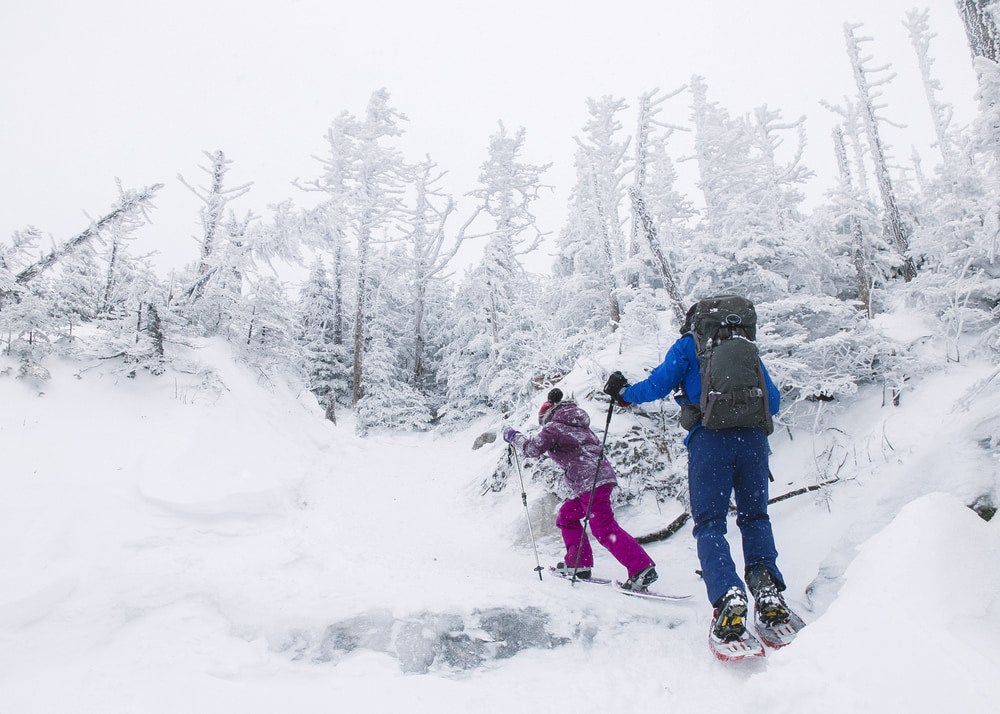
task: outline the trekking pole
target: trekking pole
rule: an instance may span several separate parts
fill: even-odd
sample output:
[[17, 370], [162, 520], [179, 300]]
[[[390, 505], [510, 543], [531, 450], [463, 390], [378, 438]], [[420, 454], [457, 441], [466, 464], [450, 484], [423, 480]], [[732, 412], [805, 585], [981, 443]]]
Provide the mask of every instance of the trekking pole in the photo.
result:
[[591, 511], [593, 498], [595, 493], [609, 432], [610, 423], [615, 405], [613, 397], [608, 410], [602, 443], [597, 460], [597, 464], [586, 511], [583, 521], [583, 526], [579, 543], [571, 581], [574, 584], [577, 580], [576, 574], [579, 567], [579, 563]]
[[534, 569], [538, 574], [539, 579], [542, 580], [542, 572], [543, 568], [540, 564], [538, 552], [531, 524], [530, 515], [528, 508], [526, 493], [520, 465], [515, 446], [511, 443], [509, 446], [509, 454], [512, 454], [518, 475], [521, 491], [522, 502], [525, 508], [530, 540], [533, 548], [536, 562], [536, 568]]

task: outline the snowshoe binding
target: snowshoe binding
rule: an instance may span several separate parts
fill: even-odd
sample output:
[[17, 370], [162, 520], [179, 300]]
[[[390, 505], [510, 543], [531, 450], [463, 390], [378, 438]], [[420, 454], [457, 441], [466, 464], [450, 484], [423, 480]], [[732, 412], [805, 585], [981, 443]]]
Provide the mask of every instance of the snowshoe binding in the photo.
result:
[[654, 566], [651, 565], [620, 584], [620, 589], [628, 591], [641, 592], [645, 592], [651, 584], [659, 578]]
[[788, 606], [780, 592], [785, 586], [777, 581], [765, 567], [758, 566], [746, 572], [746, 580], [755, 600], [754, 624], [758, 634], [765, 644], [773, 648], [780, 648], [790, 643], [805, 624]]
[[716, 602], [713, 621], [709, 638], [709, 645], [716, 658], [725, 661], [731, 661], [764, 655], [763, 645], [746, 629], [746, 617], [748, 610], [748, 603], [745, 593], [739, 588], [734, 586]]
[[591, 566], [585, 566], [575, 567], [567, 566], [564, 562], [560, 561], [552, 570], [563, 578], [571, 579], [575, 576], [576, 579], [589, 580], [592, 576], [592, 570]]

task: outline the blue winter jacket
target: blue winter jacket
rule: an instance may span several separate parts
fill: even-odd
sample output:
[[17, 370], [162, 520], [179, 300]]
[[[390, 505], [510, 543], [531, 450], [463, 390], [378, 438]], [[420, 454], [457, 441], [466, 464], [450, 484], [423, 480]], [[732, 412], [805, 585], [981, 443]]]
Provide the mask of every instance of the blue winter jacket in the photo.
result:
[[[700, 405], [701, 381], [694, 337], [690, 334], [686, 334], [677, 340], [668, 351], [662, 363], [652, 371], [648, 378], [629, 387], [621, 395], [624, 400], [631, 403], [641, 403], [663, 398], [672, 392], [677, 385], [682, 385], [688, 401], [684, 402], [684, 395], [678, 396], [677, 401], [681, 406], [686, 403]], [[768, 393], [769, 408], [772, 415], [778, 412], [780, 405], [780, 394], [763, 364], [761, 364]], [[685, 441], [698, 429], [700, 425], [692, 429]]]

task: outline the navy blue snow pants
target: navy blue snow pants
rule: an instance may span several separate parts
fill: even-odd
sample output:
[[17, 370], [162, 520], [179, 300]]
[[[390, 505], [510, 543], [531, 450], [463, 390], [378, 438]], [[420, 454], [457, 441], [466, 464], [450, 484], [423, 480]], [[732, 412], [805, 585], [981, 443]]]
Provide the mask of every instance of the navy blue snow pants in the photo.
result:
[[776, 564], [777, 553], [767, 509], [769, 470], [767, 436], [762, 428], [739, 428], [720, 430], [698, 428], [688, 439], [689, 459], [688, 473], [691, 508], [698, 554], [709, 599], [713, 604], [733, 586], [745, 589], [736, 569], [726, 537], [728, 512], [731, 494], [735, 494], [737, 510], [737, 524], [741, 533], [745, 568], [764, 565], [778, 581], [784, 583]]

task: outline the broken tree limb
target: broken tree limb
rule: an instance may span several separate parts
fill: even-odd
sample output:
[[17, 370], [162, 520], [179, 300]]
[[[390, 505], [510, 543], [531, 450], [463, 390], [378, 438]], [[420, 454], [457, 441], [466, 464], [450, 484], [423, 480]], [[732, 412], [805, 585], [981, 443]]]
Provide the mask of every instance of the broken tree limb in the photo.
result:
[[82, 245], [98, 235], [109, 223], [122, 216], [144, 208], [163, 184], [155, 184], [134, 193], [130, 192], [123, 195], [121, 202], [114, 210], [91, 223], [88, 228], [54, 249], [33, 264], [26, 267], [17, 274], [15, 281], [18, 285], [23, 285], [33, 279]]
[[[812, 485], [798, 489], [792, 491], [770, 499], [768, 501], [768, 505], [775, 503], [800, 495], [818, 490], [826, 486], [836, 483], [841, 479], [835, 478], [821, 483]], [[735, 510], [735, 507], [731, 507], [730, 510]]]
[[[685, 512], [673, 520], [666, 528], [635, 538], [639, 543], [643, 544], [665, 540], [680, 530], [690, 518], [690, 513]], [[836, 483], [841, 479], [833, 479], [820, 483], [800, 488], [772, 498], [767, 501], [769, 505], [800, 495], [818, 490], [826, 486]], [[732, 504], [728, 510], [735, 511], [736, 507]]]
[[673, 521], [665, 528], [655, 532], [642, 536], [637, 537], [636, 540], [641, 544], [664, 540], [680, 530], [690, 518], [690, 513], [684, 512]]

